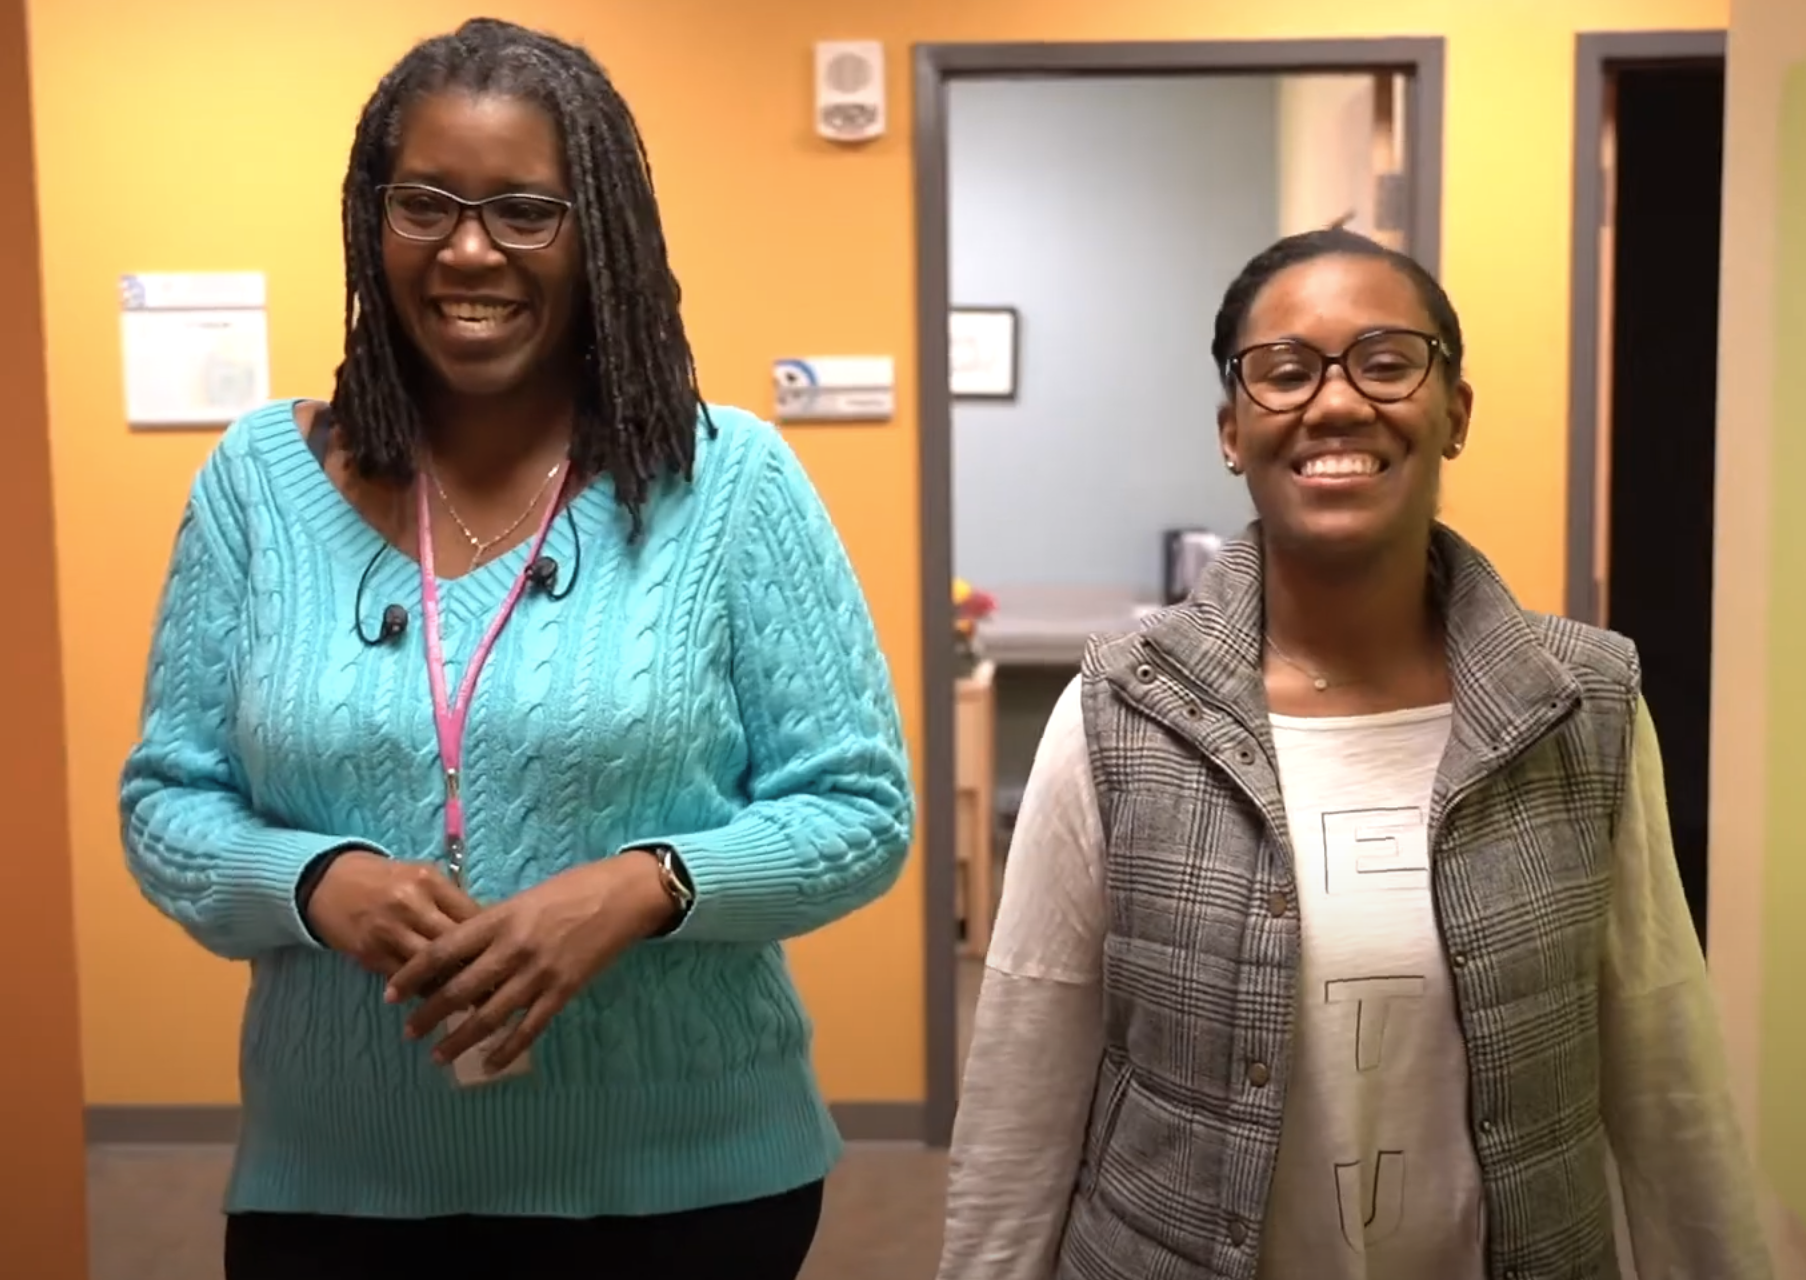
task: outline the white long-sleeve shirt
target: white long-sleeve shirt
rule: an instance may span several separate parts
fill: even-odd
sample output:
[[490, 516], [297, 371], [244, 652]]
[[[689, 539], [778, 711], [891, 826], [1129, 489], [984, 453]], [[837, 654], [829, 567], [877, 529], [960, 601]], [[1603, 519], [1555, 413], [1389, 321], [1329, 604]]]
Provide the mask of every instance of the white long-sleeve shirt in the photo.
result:
[[[1463, 1125], [1409, 1127], [1415, 1113], [1463, 1106], [1467, 1081], [1428, 895], [1428, 848], [1410, 822], [1385, 825], [1385, 856], [1376, 864], [1372, 831], [1340, 841], [1333, 833], [1349, 813], [1404, 812], [1427, 794], [1448, 722], [1427, 711], [1319, 722], [1274, 717], [1273, 732], [1290, 828], [1320, 833], [1298, 839], [1304, 982], [1287, 1113], [1262, 1260], [1262, 1280], [1419, 1280], [1483, 1275], [1484, 1228], [1476, 1168]], [[1103, 836], [1075, 680], [1058, 702], [1045, 731], [1017, 820], [969, 1054], [952, 1152], [947, 1227], [939, 1280], [1051, 1280], [1078, 1169], [1103, 1044], [1102, 959], [1107, 917]], [[1627, 792], [1618, 829], [1601, 977], [1601, 1105], [1621, 1179], [1636, 1271], [1641, 1280], [1765, 1280], [1770, 1274], [1749, 1165], [1730, 1102], [1714, 1001], [1673, 858], [1658, 741], [1646, 709], [1639, 705]], [[1383, 1046], [1361, 1001], [1309, 1000], [1311, 992], [1367, 967], [1416, 983], [1385, 1019]], [[1343, 1142], [1374, 1142], [1374, 1128], [1405, 1124], [1407, 1137], [1378, 1144], [1411, 1152], [1392, 1166], [1335, 1159]], [[1404, 1213], [1405, 1187], [1434, 1189], [1435, 1199]], [[1377, 868], [1395, 883], [1365, 894], [1355, 880]], [[1366, 1046], [1339, 1068], [1348, 1035]], [[1436, 1232], [1438, 1213], [1458, 1224]]]

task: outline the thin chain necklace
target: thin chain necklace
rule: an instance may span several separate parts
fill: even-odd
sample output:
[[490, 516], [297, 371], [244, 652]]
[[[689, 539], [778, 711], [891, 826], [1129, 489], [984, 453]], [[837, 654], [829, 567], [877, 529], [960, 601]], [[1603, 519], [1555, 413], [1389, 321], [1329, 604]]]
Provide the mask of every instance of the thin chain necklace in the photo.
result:
[[1332, 682], [1325, 676], [1286, 653], [1269, 635], [1265, 639], [1266, 647], [1284, 663], [1309, 678], [1314, 689], [1320, 693], [1328, 691], [1332, 686]]
[[434, 486], [441, 503], [473, 550], [467, 571], [474, 570], [487, 552], [513, 534], [530, 515], [537, 511], [553, 479], [559, 475], [565, 464], [561, 460], [548, 471], [528, 505], [500, 532], [487, 539], [479, 538], [461, 516], [449, 498], [435, 470], [429, 465], [425, 469]]

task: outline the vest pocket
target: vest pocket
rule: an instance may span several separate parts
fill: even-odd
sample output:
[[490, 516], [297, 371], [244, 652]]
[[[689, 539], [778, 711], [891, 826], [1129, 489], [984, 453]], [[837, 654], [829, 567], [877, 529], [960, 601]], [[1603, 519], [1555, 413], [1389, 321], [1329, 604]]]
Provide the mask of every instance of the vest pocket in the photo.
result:
[[1110, 1145], [1129, 1085], [1130, 1077], [1127, 1063], [1106, 1057], [1100, 1070], [1100, 1085], [1097, 1102], [1094, 1107], [1078, 1182], [1080, 1195], [1089, 1195], [1094, 1188], [1099, 1164]]
[[1115, 1107], [1104, 1144], [1096, 1155], [1093, 1193], [1097, 1201], [1128, 1230], [1180, 1258], [1202, 1267], [1209, 1263], [1222, 1230], [1221, 1179], [1226, 1136], [1220, 1126], [1201, 1114], [1187, 1114], [1143, 1087], [1125, 1070], [1125, 1083]]

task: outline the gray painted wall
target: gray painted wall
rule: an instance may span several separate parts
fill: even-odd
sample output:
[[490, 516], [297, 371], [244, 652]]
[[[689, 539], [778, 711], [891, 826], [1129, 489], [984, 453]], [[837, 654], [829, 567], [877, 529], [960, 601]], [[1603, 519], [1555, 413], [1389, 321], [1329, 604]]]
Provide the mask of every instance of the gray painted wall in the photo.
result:
[[1277, 80], [1221, 77], [952, 81], [948, 111], [952, 299], [955, 306], [1015, 305], [1021, 314], [1018, 396], [1014, 403], [955, 402], [953, 418], [955, 572], [989, 590], [1016, 586], [1106, 588], [1152, 600], [1159, 592], [1162, 529], [1197, 524], [1233, 533], [1253, 513], [1240, 481], [1226, 474], [1214, 438], [1219, 389], [1208, 358], [1211, 326], [1223, 290], [1246, 259], [1275, 239], [1279, 215]]

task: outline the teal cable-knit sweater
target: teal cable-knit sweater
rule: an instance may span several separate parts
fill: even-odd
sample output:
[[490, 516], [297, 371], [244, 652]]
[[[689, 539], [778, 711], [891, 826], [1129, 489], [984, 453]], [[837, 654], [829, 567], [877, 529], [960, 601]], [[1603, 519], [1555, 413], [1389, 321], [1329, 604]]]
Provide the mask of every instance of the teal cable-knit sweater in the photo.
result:
[[[358, 578], [383, 541], [345, 500], [308, 450], [288, 400], [255, 411], [229, 429], [199, 474], [183, 517], [154, 636], [140, 737], [124, 769], [120, 807], [129, 864], [147, 899], [212, 952], [253, 965], [241, 1047], [243, 1126], [227, 1209], [409, 1217], [462, 1214], [582, 1216], [674, 1212], [780, 1193], [825, 1176], [841, 1147], [810, 1066], [811, 1025], [792, 984], [780, 944], [869, 904], [898, 879], [915, 814], [893, 687], [861, 592], [835, 529], [787, 443], [767, 424], [737, 410], [713, 409], [718, 437], [700, 430], [695, 479], [658, 488], [637, 544], [605, 478], [574, 498], [582, 561], [567, 599], [528, 592], [483, 670], [464, 746], [470, 892], [490, 903], [630, 844], [663, 841], [678, 849], [698, 896], [677, 933], [632, 948], [560, 1014], [532, 1050], [530, 1076], [465, 1090], [403, 1034], [406, 1009], [385, 1005], [381, 980], [318, 944], [297, 914], [296, 881], [317, 854], [353, 843], [413, 861], [441, 856], [442, 795], [426, 668], [417, 566], [393, 549], [381, 557], [364, 594], [364, 628], [374, 634], [386, 603], [404, 604], [413, 622], [395, 644], [366, 648], [353, 629]], [[529, 550], [525, 546], [441, 587], [445, 650], [452, 687]], [[578, 552], [561, 517], [547, 546], [569, 584]], [[181, 992], [171, 992], [169, 1034], [180, 1034]]]

